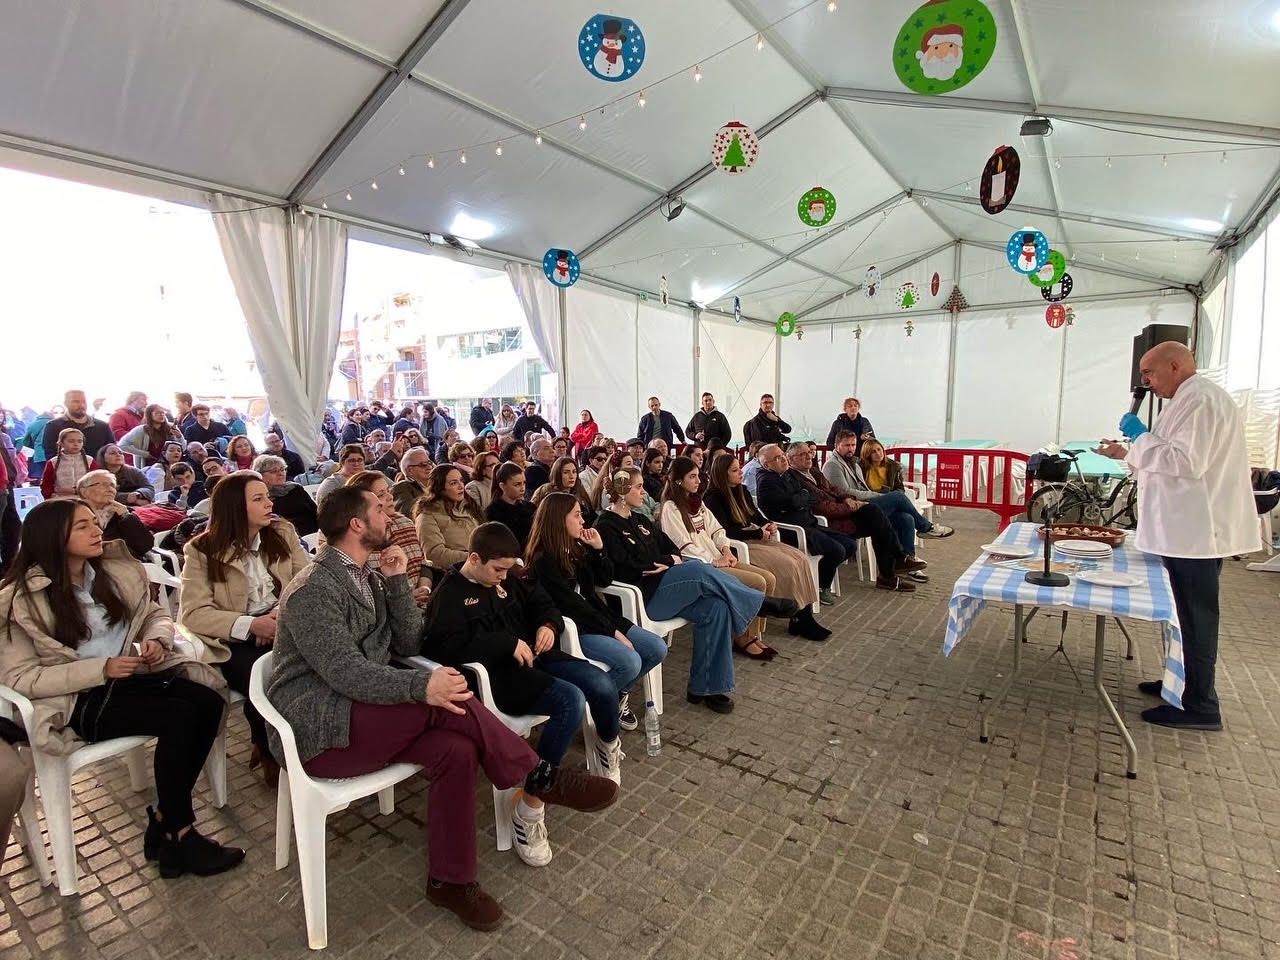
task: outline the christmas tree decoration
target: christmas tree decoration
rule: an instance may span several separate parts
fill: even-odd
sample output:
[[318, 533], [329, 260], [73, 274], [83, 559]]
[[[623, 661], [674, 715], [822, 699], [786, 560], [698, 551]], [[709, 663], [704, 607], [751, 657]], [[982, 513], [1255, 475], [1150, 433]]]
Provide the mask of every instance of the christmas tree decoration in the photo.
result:
[[741, 324], [742, 320], [741, 302], [739, 297], [735, 295], [733, 302], [733, 313], [735, 324]]
[[799, 218], [805, 225], [812, 227], [822, 227], [829, 223], [834, 217], [836, 210], [836, 200], [833, 194], [824, 188], [815, 186], [803, 194], [798, 204], [797, 210]]
[[637, 74], [644, 62], [646, 49], [644, 36], [636, 23], [628, 18], [607, 14], [598, 14], [587, 21], [580, 32], [578, 40], [578, 54], [585, 69], [598, 79], [614, 83], [626, 80]]
[[953, 289], [947, 300], [943, 303], [943, 309], [955, 314], [963, 311], [969, 308], [967, 301], [957, 284]]
[[560, 248], [551, 248], [545, 254], [543, 260], [544, 274], [551, 283], [557, 287], [566, 288], [577, 282], [581, 272], [579, 259], [573, 251]]
[[878, 269], [874, 264], [868, 267], [864, 276], [863, 289], [864, 296], [868, 299], [873, 299], [878, 293], [881, 281], [881, 275]]
[[906, 281], [899, 287], [895, 293], [895, 302], [899, 308], [904, 310], [911, 309], [919, 303], [920, 297], [919, 292], [915, 284], [910, 281]]
[[1047, 325], [1052, 329], [1056, 329], [1064, 326], [1066, 319], [1066, 308], [1059, 303], [1053, 303], [1045, 310], [1045, 320]]
[[735, 120], [727, 123], [718, 130], [713, 140], [712, 153], [713, 162], [719, 169], [728, 174], [741, 174], [751, 167], [756, 161], [759, 155], [759, 141], [754, 131], [744, 123]]
[[1028, 276], [1035, 272], [1047, 262], [1049, 251], [1049, 245], [1047, 239], [1041, 232], [1030, 227], [1025, 227], [1014, 233], [1009, 239], [1006, 250], [1008, 262], [1015, 271]]
[[659, 282], [659, 295], [660, 303], [664, 306], [669, 305], [669, 285], [666, 276], [662, 275]]
[[931, 296], [936, 297], [939, 295], [941, 280], [939, 273], [935, 271], [930, 280], [930, 292]]
[[989, 214], [996, 215], [1003, 211], [1013, 199], [1018, 186], [1020, 170], [1020, 158], [1014, 147], [1003, 145], [998, 147], [988, 160], [981, 175], [979, 197], [982, 208]]
[[1066, 260], [1061, 252], [1054, 250], [1050, 250], [1046, 262], [1036, 271], [1028, 275], [1029, 282], [1038, 287], [1050, 287], [1060, 282], [1065, 272]]
[[959, 89], [975, 79], [989, 64], [997, 42], [997, 25], [989, 9], [979, 0], [929, 0], [908, 17], [896, 37], [892, 54], [894, 70], [901, 82], [911, 91], [926, 95], [938, 95]]
[[1059, 284], [1056, 291], [1054, 286], [1042, 287], [1040, 291], [1042, 298], [1051, 303], [1057, 303], [1065, 299], [1071, 294], [1073, 287], [1073, 281], [1070, 273], [1064, 273]]
[[784, 337], [791, 336], [795, 331], [797, 323], [795, 315], [790, 312], [784, 312], [779, 317], [775, 325], [775, 330], [778, 335]]

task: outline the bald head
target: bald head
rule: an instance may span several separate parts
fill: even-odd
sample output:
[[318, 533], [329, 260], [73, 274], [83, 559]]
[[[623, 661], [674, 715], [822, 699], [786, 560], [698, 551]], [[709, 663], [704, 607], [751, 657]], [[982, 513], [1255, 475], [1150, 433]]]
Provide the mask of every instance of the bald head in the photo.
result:
[[767, 444], [760, 448], [757, 456], [762, 465], [769, 470], [780, 473], [785, 473], [790, 465], [781, 446], [776, 444]]
[[1194, 354], [1187, 346], [1174, 342], [1165, 342], [1156, 345], [1144, 354], [1140, 361], [1140, 371], [1143, 382], [1161, 399], [1171, 399], [1182, 384], [1197, 372]]

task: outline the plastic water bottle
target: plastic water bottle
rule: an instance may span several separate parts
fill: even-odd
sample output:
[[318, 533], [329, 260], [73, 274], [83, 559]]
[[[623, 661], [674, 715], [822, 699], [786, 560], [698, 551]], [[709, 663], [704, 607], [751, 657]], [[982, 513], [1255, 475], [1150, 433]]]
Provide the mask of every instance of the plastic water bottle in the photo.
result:
[[661, 754], [661, 740], [658, 714], [652, 700], [647, 700], [646, 704], [644, 721], [647, 744], [647, 754], [652, 757]]

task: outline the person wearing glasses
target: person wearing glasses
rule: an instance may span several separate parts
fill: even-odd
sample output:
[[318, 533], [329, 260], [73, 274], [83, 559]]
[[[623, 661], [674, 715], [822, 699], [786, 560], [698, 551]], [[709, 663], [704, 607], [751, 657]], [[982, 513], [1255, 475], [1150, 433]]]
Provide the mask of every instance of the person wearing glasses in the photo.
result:
[[785, 445], [789, 443], [789, 436], [792, 429], [790, 425], [779, 417], [775, 410], [775, 398], [767, 393], [760, 398], [760, 407], [757, 415], [744, 424], [744, 438], [747, 443], [758, 441], [763, 444], [774, 444]]
[[366, 456], [364, 448], [359, 442], [346, 444], [340, 448], [338, 458], [339, 469], [322, 482], [317, 492], [316, 499], [317, 508], [322, 504], [325, 497], [345, 484], [347, 480], [364, 470], [366, 463]]
[[584, 465], [579, 474], [579, 478], [584, 488], [590, 491], [594, 489], [599, 472], [608, 461], [609, 455], [607, 449], [601, 446], [592, 446], [587, 449], [584, 460]]

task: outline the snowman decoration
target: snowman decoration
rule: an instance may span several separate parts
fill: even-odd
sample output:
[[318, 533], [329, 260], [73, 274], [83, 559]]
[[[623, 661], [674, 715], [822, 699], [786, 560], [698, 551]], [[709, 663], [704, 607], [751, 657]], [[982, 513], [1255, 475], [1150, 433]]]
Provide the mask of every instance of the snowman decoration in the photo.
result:
[[626, 34], [619, 19], [607, 19], [603, 26], [600, 45], [593, 62], [594, 71], [602, 78], [613, 79], [621, 76], [626, 67], [623, 56], [623, 48], [626, 38]]
[[569, 252], [566, 250], [560, 250], [556, 252], [555, 269], [555, 279], [562, 284], [567, 284], [569, 280]]
[[1017, 263], [1017, 268], [1020, 272], [1029, 274], [1035, 271], [1038, 267], [1035, 235], [1031, 233], [1024, 233], [1022, 240], [1022, 247]]

